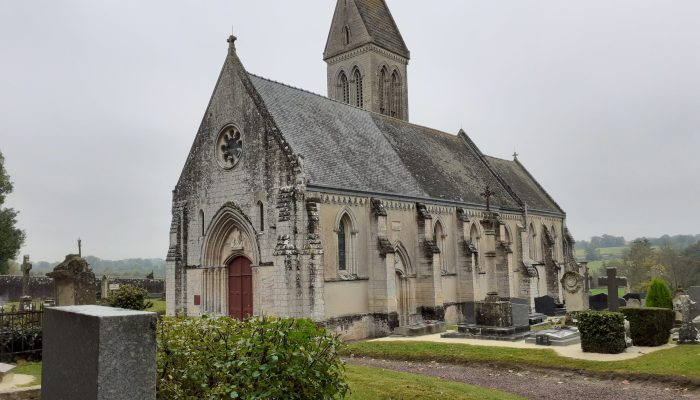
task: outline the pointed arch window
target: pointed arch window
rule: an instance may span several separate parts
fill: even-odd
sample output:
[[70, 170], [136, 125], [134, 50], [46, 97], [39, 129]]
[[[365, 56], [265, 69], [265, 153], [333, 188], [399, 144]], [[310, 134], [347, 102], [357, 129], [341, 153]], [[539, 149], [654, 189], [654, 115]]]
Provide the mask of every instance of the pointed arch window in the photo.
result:
[[350, 42], [350, 30], [348, 26], [345, 26], [343, 29], [343, 44], [347, 46]]
[[339, 94], [339, 99], [348, 104], [350, 103], [350, 90], [349, 81], [347, 76], [345, 72], [341, 72], [339, 76], [338, 82]]
[[363, 97], [363, 79], [359, 69], [355, 68], [353, 75], [353, 79], [355, 87], [355, 101], [354, 105], [361, 108], [363, 107], [364, 100]]
[[263, 203], [260, 201], [258, 202], [259, 222], [259, 229], [262, 233], [265, 229], [265, 222], [264, 207]]
[[338, 249], [337, 247], [338, 271], [345, 274], [347, 276], [355, 276], [358, 274], [355, 260], [355, 234], [353, 221], [347, 211], [345, 211], [340, 219], [337, 223], [336, 232]]
[[401, 96], [401, 80], [398, 71], [394, 71], [391, 78], [391, 89], [390, 87], [391, 95], [391, 105], [390, 116], [397, 118], [401, 118], [401, 113], [400, 113], [402, 101]]
[[341, 271], [347, 271], [347, 250], [346, 231], [346, 227], [345, 222], [341, 220], [339, 227], [338, 234], [338, 269]]
[[206, 234], [205, 227], [204, 212], [205, 211], [201, 210], [199, 212], [199, 218], [201, 226], [201, 235], [203, 238]]
[[476, 225], [472, 225], [470, 231], [470, 240], [471, 244], [475, 250], [475, 253], [472, 253], [472, 263], [474, 268], [478, 270], [479, 266], [480, 246], [479, 242], [480, 238], [478, 229]]
[[448, 272], [446, 267], [446, 263], [445, 256], [446, 258], [445, 245], [445, 240], [446, 236], [443, 228], [441, 222], [437, 221], [434, 228], [434, 240], [436, 245], [440, 251], [440, 264], [441, 271], [445, 273]]
[[531, 224], [530, 223], [529, 232], [529, 256], [531, 260], [536, 260], [537, 258], [536, 245], [536, 232], [533, 225]]
[[380, 72], [378, 92], [379, 92], [379, 97], [380, 113], [386, 115], [387, 113], [387, 102], [388, 98], [387, 93], [387, 72], [385, 68], [382, 68]]

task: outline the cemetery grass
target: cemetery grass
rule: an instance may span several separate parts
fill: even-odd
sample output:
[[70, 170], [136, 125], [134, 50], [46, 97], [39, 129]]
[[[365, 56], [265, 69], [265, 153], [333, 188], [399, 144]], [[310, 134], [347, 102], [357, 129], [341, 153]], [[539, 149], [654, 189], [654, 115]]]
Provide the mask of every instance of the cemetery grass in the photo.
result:
[[25, 387], [29, 387], [33, 386], [40, 385], [41, 382], [42, 366], [41, 362], [18, 362], [16, 367], [13, 373], [18, 374], [34, 376], [35, 380], [28, 384], [21, 386]]
[[523, 399], [518, 396], [504, 392], [436, 378], [402, 372], [398, 372], [381, 369], [352, 365], [346, 365], [346, 374], [352, 393], [347, 399], [353, 400], [368, 399], [406, 399], [437, 400], [450, 399], [467, 400], [471, 399], [478, 400], [496, 400]]
[[155, 312], [159, 314], [165, 314], [166, 310], [166, 304], [165, 300], [150, 299], [147, 301], [149, 301], [153, 304], [150, 308], [146, 309], [146, 311], [153, 312]]
[[[459, 400], [517, 400], [523, 398], [518, 396], [504, 392], [446, 380], [407, 373], [346, 364], [346, 378], [351, 388], [352, 394], [345, 398], [350, 400], [371, 399], [403, 399], [442, 400], [447, 398]], [[34, 376], [37, 380], [25, 386], [40, 385], [41, 379], [42, 363], [38, 362], [19, 363], [14, 373]]]
[[654, 380], [664, 382], [673, 382], [700, 387], [700, 346], [679, 346], [666, 350], [662, 350], [630, 360], [611, 362], [601, 362], [573, 359], [560, 356], [552, 349], [523, 349], [426, 342], [365, 342], [349, 343], [342, 351], [344, 356], [383, 359], [428, 362], [432, 361], [456, 364], [476, 364], [502, 368], [521, 369], [530, 367], [566, 371], [576, 371], [598, 377], [608, 377], [612, 375], [629, 379]]

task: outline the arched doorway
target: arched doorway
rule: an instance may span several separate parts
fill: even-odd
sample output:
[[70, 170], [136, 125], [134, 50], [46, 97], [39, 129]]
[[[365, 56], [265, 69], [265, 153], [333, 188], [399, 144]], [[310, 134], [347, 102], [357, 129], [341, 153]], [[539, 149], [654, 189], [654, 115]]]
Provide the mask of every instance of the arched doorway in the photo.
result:
[[241, 320], [253, 315], [253, 298], [251, 261], [245, 257], [237, 257], [231, 261], [228, 267], [228, 284], [229, 292], [228, 296], [229, 312], [229, 316]]
[[397, 310], [399, 321], [399, 326], [406, 326], [410, 324], [410, 315], [409, 306], [410, 308], [409, 285], [408, 279], [401, 270], [396, 270], [395, 278], [397, 306]]

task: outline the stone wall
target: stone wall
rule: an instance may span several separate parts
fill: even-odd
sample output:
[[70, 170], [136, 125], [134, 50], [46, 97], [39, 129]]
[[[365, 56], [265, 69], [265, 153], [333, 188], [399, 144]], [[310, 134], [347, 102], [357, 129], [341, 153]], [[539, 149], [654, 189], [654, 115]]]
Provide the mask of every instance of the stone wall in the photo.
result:
[[[7, 302], [15, 302], [19, 300], [22, 295], [22, 276], [5, 276], [0, 276], [0, 304], [3, 304]], [[29, 283], [29, 295], [38, 299], [46, 299], [54, 297], [54, 283], [53, 279], [46, 277], [41, 277], [31, 276]]]
[[[22, 276], [0, 276], [0, 304], [18, 301], [22, 295]], [[31, 276], [29, 284], [29, 295], [36, 299], [54, 299], [54, 281], [52, 278], [36, 276]], [[130, 285], [142, 287], [152, 294], [159, 294], [165, 292], [165, 281], [161, 279], [129, 278], [109, 278], [109, 282], [124, 285]], [[101, 280], [95, 281], [95, 293], [102, 293]]]

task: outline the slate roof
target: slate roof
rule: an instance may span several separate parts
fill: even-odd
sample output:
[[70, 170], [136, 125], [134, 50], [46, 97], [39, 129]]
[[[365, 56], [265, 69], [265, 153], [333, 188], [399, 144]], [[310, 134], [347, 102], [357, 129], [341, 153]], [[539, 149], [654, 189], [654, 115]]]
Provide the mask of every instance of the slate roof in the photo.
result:
[[519, 161], [515, 161], [505, 160], [489, 156], [484, 157], [495, 171], [515, 193], [520, 200], [532, 210], [559, 213], [565, 213], [544, 189], [524, 167]]
[[464, 134], [456, 136], [374, 113], [250, 74], [250, 79], [278, 127], [294, 152], [302, 156], [310, 185], [380, 194], [388, 194], [481, 205], [486, 204], [481, 194], [488, 185], [496, 194], [491, 200], [492, 206], [518, 210], [521, 206], [492, 172], [480, 152]]
[[369, 34], [373, 39], [374, 43], [383, 48], [406, 58], [410, 58], [410, 53], [403, 39], [387, 5], [385, 0], [354, 0], [357, 8]]

